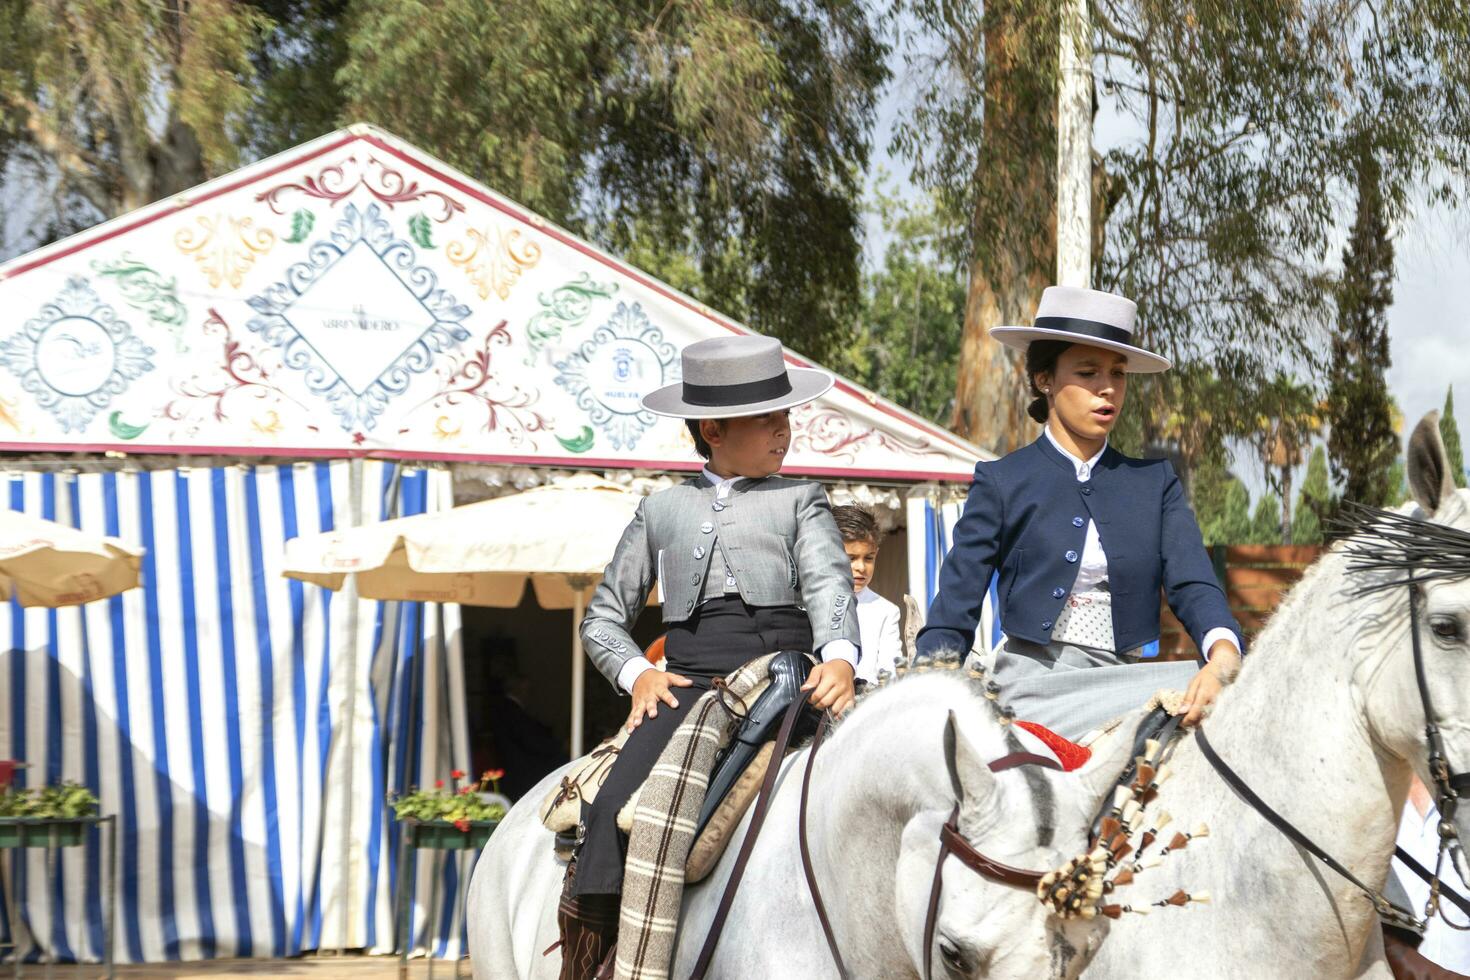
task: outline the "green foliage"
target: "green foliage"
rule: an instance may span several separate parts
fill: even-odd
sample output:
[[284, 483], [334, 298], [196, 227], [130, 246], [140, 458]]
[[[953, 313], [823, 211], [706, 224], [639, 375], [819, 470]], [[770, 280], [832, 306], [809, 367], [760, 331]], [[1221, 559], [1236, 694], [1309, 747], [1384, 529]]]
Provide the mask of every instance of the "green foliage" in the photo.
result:
[[1399, 450], [1385, 375], [1391, 363], [1386, 312], [1392, 301], [1394, 254], [1380, 190], [1381, 169], [1371, 149], [1360, 149], [1357, 173], [1357, 209], [1351, 237], [1343, 255], [1343, 274], [1337, 290], [1338, 324], [1332, 339], [1328, 397], [1329, 441], [1333, 477], [1344, 486], [1343, 498], [1382, 507], [1390, 498], [1389, 469]]
[[450, 788], [445, 788], [442, 781], [433, 789], [415, 789], [408, 793], [390, 797], [389, 802], [398, 820], [414, 819], [422, 823], [439, 820], [457, 824], [473, 821], [501, 820], [507, 811], [501, 803], [486, 803], [479, 794], [496, 785], [503, 774], [498, 771], [486, 772], [479, 781], [461, 783], [464, 774], [456, 770]]
[[1251, 539], [1251, 517], [1248, 491], [1242, 482], [1228, 472], [1220, 456], [1215, 454], [1194, 471], [1191, 481], [1194, 509], [1206, 545], [1212, 547], [1249, 543]]
[[1293, 515], [1292, 534], [1292, 543], [1299, 545], [1318, 545], [1324, 542], [1324, 523], [1331, 515], [1335, 506], [1328, 475], [1327, 453], [1320, 444], [1313, 451], [1309, 459], [1307, 471]]
[[812, 5], [781, 0], [729, 0], [696, 4], [554, 0], [487, 6], [478, 0], [357, 0], [350, 7], [346, 56], [336, 76], [347, 104], [342, 116], [383, 124], [509, 196], [681, 285], [699, 299], [820, 360], [830, 359], [845, 343], [859, 300], [859, 197], [877, 94], [887, 75], [884, 48], [867, 7], [853, 0]]
[[[252, 58], [269, 27], [269, 19], [252, 5], [221, 0], [200, 0], [187, 4], [164, 4], [143, 0], [60, 0], [48, 3], [5, 3], [0, 11], [0, 138], [7, 150], [57, 180], [62, 216], [80, 225], [149, 203], [239, 164], [254, 103]], [[91, 215], [73, 213], [79, 203], [93, 209]]]
[[942, 424], [950, 416], [962, 333], [966, 290], [963, 276], [938, 257], [935, 247], [939, 227], [934, 205], [910, 204], [880, 194], [877, 203], [885, 234], [890, 237], [881, 266], [866, 275], [856, 339], [838, 367], [860, 384], [922, 416]]
[[[1470, 158], [1470, 75], [1464, 69], [1470, 5], [1442, 0], [1403, 4], [1281, 4], [1212, 0], [1100, 0], [1090, 4], [1097, 118], [1108, 120], [1109, 143], [1093, 167], [1094, 285], [1130, 296], [1139, 303], [1139, 337], [1184, 364], [1229, 365], [1231, 382], [1257, 389], [1278, 375], [1323, 372], [1334, 293], [1329, 257], [1341, 201], [1365, 147], [1383, 166], [1381, 198], [1390, 225], [1421, 186], [1433, 201], [1459, 199]], [[1056, 4], [1039, 0], [957, 5], [943, 0], [895, 0], [895, 7], [916, 25], [902, 51], [918, 97], [912, 110], [901, 113], [894, 145], [911, 162], [915, 179], [943, 202], [955, 258], [978, 270], [977, 294], [1014, 290], [1030, 270], [986, 260], [996, 250], [1035, 251], [1052, 238], [1049, 206], [1022, 208], [1021, 222], [1000, 235], [984, 215], [1033, 189], [1025, 177], [1039, 172], [1054, 184], [1054, 128], [1043, 123], [1055, 106]], [[1203, 372], [1143, 385], [1185, 390], [1209, 375]], [[1147, 430], [1140, 442], [1169, 445], [1165, 434]], [[1014, 72], [1012, 58], [1034, 66], [1031, 72]]]
[[1267, 492], [1258, 500], [1250, 521], [1249, 536], [1247, 544], [1274, 545], [1281, 543], [1282, 510], [1280, 497], [1273, 492]]
[[24, 788], [12, 787], [0, 790], [0, 817], [39, 819], [73, 819], [94, 815], [97, 811], [98, 798], [85, 786], [71, 781], [64, 781], [58, 784], [36, 788]]
[[1453, 391], [1451, 386], [1447, 391], [1445, 406], [1439, 421], [1440, 432], [1448, 454], [1456, 487], [1466, 487], [1466, 474], [1462, 447], [1456, 419], [1454, 414]]

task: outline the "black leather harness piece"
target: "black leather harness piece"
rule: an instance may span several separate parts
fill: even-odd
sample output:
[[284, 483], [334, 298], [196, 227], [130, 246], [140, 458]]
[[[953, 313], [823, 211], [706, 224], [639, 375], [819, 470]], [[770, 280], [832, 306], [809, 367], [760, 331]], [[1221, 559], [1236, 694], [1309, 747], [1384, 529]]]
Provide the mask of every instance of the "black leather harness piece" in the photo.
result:
[[[1261, 799], [1217, 753], [1200, 727], [1195, 736], [1204, 757], [1225, 782], [1276, 829], [1357, 888], [1372, 901], [1380, 916], [1391, 924], [1421, 931], [1430, 919], [1443, 914], [1440, 903], [1443, 898], [1470, 916], [1470, 902], [1440, 881], [1445, 857], [1461, 849], [1453, 821], [1460, 795], [1470, 789], [1470, 772], [1451, 772], [1429, 689], [1422, 647], [1420, 620], [1421, 582], [1470, 575], [1470, 534], [1390, 511], [1349, 504], [1349, 520], [1341, 525], [1342, 529], [1377, 537], [1379, 547], [1348, 549], [1355, 560], [1348, 570], [1404, 570], [1407, 578], [1371, 584], [1359, 590], [1358, 595], [1378, 592], [1405, 583], [1409, 598], [1409, 624], [1415, 678], [1424, 716], [1428, 766], [1435, 788], [1435, 803], [1440, 815], [1438, 855], [1432, 873], [1399, 847], [1393, 853], [1407, 869], [1430, 884], [1431, 892], [1422, 919], [1370, 887]], [[1421, 564], [1432, 569], [1428, 574], [1415, 574]], [[1467, 928], [1444, 919], [1447, 925], [1460, 929]]]

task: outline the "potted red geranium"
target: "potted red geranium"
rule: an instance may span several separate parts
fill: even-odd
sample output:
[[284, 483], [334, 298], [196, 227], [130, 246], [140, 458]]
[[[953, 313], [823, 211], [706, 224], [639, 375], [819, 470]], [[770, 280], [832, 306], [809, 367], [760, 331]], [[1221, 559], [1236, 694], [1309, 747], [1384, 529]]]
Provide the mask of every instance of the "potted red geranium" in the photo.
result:
[[405, 794], [389, 797], [396, 817], [406, 825], [413, 847], [436, 849], [477, 849], [483, 846], [506, 812], [505, 798], [498, 793], [498, 783], [505, 773], [501, 770], [488, 770], [476, 782], [463, 782], [466, 774], [460, 770], [452, 770], [450, 787], [446, 787], [443, 780], [437, 780], [432, 789], [416, 788]]

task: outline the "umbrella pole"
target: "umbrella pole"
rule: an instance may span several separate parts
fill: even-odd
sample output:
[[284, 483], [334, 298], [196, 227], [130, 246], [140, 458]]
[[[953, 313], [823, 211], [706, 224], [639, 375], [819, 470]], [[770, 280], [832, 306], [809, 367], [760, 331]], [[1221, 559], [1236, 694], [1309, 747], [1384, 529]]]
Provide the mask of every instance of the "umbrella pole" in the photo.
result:
[[587, 586], [581, 576], [568, 579], [575, 591], [572, 625], [571, 706], [571, 720], [570, 753], [573, 760], [583, 755], [584, 721], [585, 660], [580, 631], [585, 612]]

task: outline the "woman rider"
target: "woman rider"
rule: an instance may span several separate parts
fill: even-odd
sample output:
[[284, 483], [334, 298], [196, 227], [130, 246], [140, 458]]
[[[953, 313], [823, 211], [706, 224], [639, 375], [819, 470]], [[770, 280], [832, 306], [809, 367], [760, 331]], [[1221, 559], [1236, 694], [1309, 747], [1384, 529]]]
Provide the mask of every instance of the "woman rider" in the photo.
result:
[[[1238, 625], [1228, 608], [1180, 481], [1169, 461], [1133, 459], [1107, 445], [1125, 403], [1130, 373], [1164, 372], [1171, 362], [1133, 344], [1134, 302], [1114, 294], [1071, 287], [1049, 287], [1042, 295], [1033, 327], [993, 327], [991, 336], [1026, 353], [1026, 376], [1033, 399], [1028, 413], [1046, 428], [1037, 441], [998, 460], [979, 463], [917, 647], [920, 653], [969, 652], [992, 573], [999, 573], [1000, 621], [1006, 638], [996, 651], [992, 673], [1014, 715], [1073, 739], [1144, 703], [1158, 688], [1185, 688], [1184, 723], [1194, 724], [1239, 668], [1242, 650]], [[1160, 589], [1196, 644], [1204, 662], [1152, 662], [1141, 657], [1141, 648], [1159, 637]]]

